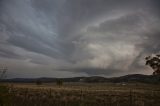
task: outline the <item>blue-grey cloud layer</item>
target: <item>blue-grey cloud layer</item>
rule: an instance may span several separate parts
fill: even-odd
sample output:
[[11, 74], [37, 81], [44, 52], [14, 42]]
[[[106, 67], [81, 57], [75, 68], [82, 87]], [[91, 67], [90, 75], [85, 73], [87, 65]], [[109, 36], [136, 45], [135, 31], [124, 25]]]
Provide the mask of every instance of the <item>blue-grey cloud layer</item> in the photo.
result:
[[119, 1], [115, 0], [1, 0], [0, 3], [0, 65], [6, 65], [10, 68], [9, 75], [11, 77], [37, 77], [42, 76], [65, 77], [71, 76], [94, 75], [115, 76], [133, 73], [139, 73], [148, 74], [152, 72], [144, 66], [144, 57], [149, 54], [160, 52], [160, 45], [159, 41], [160, 37], [160, 20], [159, 7], [160, 3], [156, 0], [123, 0]]

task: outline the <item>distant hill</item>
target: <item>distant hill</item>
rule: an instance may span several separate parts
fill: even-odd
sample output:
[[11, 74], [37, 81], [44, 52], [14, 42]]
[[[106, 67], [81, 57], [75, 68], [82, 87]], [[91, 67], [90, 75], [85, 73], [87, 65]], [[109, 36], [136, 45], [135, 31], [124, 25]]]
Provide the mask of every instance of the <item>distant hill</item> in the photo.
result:
[[146, 75], [136, 74], [133, 74], [129, 75], [119, 77], [111, 78], [110, 77], [109, 81], [114, 83], [125, 82], [135, 82], [150, 83], [160, 83], [160, 76], [158, 75]]
[[32, 83], [37, 81], [41, 81], [47, 83], [55, 82], [59, 79], [63, 80], [65, 82], [79, 82], [81, 78], [82, 79], [85, 77], [80, 77], [66, 78], [49, 78], [45, 77], [43, 78], [19, 78], [7, 79], [3, 79], [2, 82], [9, 82], [22, 83]]
[[86, 77], [81, 77], [65, 78], [22, 78], [6, 79], [2, 81], [5, 82], [9, 82], [24, 83], [32, 83], [37, 81], [38, 80], [42, 81], [43, 82], [49, 83], [51, 82], [55, 82], [59, 79], [63, 80], [65, 82], [82, 82], [91, 83], [106, 82], [117, 83], [128, 82], [126, 83], [130, 82], [134, 82], [149, 83], [160, 83], [160, 76], [158, 75], [148, 75], [134, 74], [130, 74], [132, 75], [128, 75], [117, 77], [107, 78], [98, 76]]

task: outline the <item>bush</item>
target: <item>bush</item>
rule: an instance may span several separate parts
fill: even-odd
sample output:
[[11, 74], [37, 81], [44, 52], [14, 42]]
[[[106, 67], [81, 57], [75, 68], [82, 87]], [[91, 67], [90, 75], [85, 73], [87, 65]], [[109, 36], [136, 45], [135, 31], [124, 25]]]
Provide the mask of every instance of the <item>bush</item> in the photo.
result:
[[56, 83], [59, 87], [63, 85], [63, 81], [60, 79], [58, 79]]
[[36, 85], [42, 85], [42, 81], [41, 80], [37, 80], [36, 83]]

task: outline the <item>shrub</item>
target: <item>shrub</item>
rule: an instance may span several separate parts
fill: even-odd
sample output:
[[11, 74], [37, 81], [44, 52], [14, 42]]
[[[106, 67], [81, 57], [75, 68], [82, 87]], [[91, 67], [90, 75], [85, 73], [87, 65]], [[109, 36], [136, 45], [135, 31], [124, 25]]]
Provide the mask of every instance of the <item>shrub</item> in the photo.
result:
[[63, 85], [63, 81], [60, 79], [59, 78], [56, 82], [56, 83], [59, 87]]
[[42, 81], [41, 80], [37, 80], [36, 83], [36, 85], [42, 85]]

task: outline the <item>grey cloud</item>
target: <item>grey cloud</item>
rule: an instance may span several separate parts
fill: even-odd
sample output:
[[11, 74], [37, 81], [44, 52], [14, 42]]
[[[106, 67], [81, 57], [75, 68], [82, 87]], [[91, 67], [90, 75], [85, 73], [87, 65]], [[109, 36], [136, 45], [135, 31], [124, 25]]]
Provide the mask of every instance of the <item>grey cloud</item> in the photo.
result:
[[107, 68], [109, 69], [99, 68], [90, 68], [84, 67], [86, 68], [76, 68], [64, 69], [66, 68], [62, 69], [60, 69], [58, 70], [65, 71], [78, 72], [82, 73], [83, 72], [87, 74], [88, 75], [105, 75], [109, 76], [113, 74], [114, 73], [118, 73], [116, 74], [124, 72], [120, 70], [115, 70], [111, 69]]
[[[94, 69], [90, 68], [89, 69], [83, 69], [79, 71], [82, 71], [87, 70], [89, 74], [91, 69], [92, 70], [97, 70], [97, 72], [91, 71], [94, 73], [98, 74], [106, 73], [107, 75], [110, 73], [114, 74], [115, 73], [119, 74], [118, 73], [120, 72], [121, 74], [128, 73], [136, 73], [141, 69], [145, 69], [144, 62], [142, 65], [141, 60], [145, 61], [144, 60], [144, 56], [145, 58], [146, 54], [153, 53], [157, 53], [159, 50], [159, 34], [155, 34], [159, 24], [159, 19], [158, 21], [156, 17], [148, 18], [148, 14], [145, 14], [138, 11], [137, 13], [130, 13], [124, 16], [118, 18], [105, 21], [99, 24], [99, 25], [88, 27], [87, 32], [83, 33], [83, 37], [81, 38], [84, 40], [77, 40], [78, 44], [82, 46], [84, 51], [79, 51], [79, 54], [80, 55], [84, 53], [85, 50], [85, 54], [81, 57], [82, 65], [85, 59], [86, 59], [87, 63], [89, 63], [89, 67], [93, 67], [94, 66], [98, 68]], [[103, 65], [104, 63], [105, 68], [103, 72], [99, 71], [99, 65]], [[87, 49], [86, 48], [87, 46], [91, 46]], [[87, 52], [89, 56], [86, 57]], [[79, 49], [77, 50], [81, 49], [77, 47]], [[154, 23], [157, 22], [156, 24]]]
[[23, 66], [17, 65], [13, 68], [19, 70], [28, 65], [30, 71], [34, 71], [33, 66], [37, 67], [43, 67], [44, 70], [48, 71], [55, 68], [61, 72], [61, 67], [69, 67], [64, 72], [74, 72], [80, 75], [86, 74], [89, 75], [103, 74], [108, 76], [132, 73], [138, 72], [133, 70], [142, 70], [140, 72], [145, 73], [145, 67], [140, 62], [146, 54], [159, 52], [159, 38], [160, 40], [159, 31], [160, 22], [159, 17], [159, 3], [155, 0], [123, 0], [119, 1], [115, 0], [1, 0], [0, 3], [0, 52], [0, 57], [9, 59], [24, 62]]
[[20, 58], [22, 58], [20, 56], [15, 53], [13, 53], [13, 51], [8, 50], [0, 48], [0, 57], [11, 58], [17, 58], [15, 59]]
[[[7, 26], [7, 31], [11, 33], [7, 35], [9, 36], [7, 42], [14, 45], [34, 52], [41, 53], [45, 55], [53, 56], [54, 57], [58, 56], [58, 51], [56, 47], [56, 37], [55, 39], [56, 34], [52, 30], [50, 27], [51, 26], [43, 25], [42, 21], [46, 22], [45, 21], [45, 18], [43, 21], [43, 17], [41, 18], [38, 17], [34, 11], [30, 6], [28, 2], [16, 1], [18, 2], [13, 3], [13, 5], [10, 4], [10, 2], [7, 4], [6, 2], [6, 8], [4, 8], [7, 12], [2, 14], [2, 23]], [[24, 8], [20, 7], [22, 6], [26, 7]], [[10, 15], [10, 17], [12, 18], [8, 19]], [[11, 5], [12, 6], [8, 6], [9, 5]], [[17, 6], [16, 8], [14, 7]], [[29, 7], [27, 7], [28, 5]], [[13, 8], [15, 9], [12, 9]]]
[[18, 47], [21, 47], [26, 49], [27, 50], [34, 52], [43, 54], [49, 56], [56, 58], [57, 58], [59, 57], [58, 52], [59, 51], [54, 50], [54, 48], [49, 47], [45, 44], [41, 42], [39, 42], [36, 40], [32, 38], [26, 37], [19, 37], [13, 36], [15, 37], [9, 37], [11, 38], [7, 41], [10, 43]]

